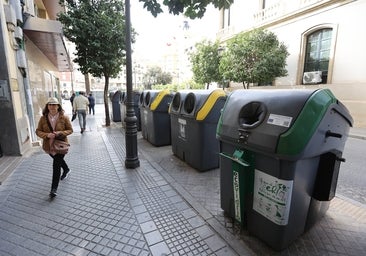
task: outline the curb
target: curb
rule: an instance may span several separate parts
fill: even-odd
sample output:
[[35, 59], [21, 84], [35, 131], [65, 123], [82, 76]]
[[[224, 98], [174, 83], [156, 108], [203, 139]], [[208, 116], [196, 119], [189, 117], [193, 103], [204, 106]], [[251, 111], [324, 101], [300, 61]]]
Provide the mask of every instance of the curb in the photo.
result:
[[366, 135], [356, 134], [349, 134], [349, 137], [353, 138], [358, 139], [366, 140]]
[[193, 198], [191, 194], [172, 177], [167, 170], [162, 167], [142, 148], [140, 148], [139, 151], [144, 157], [167, 182], [172, 188], [176, 190], [179, 195], [195, 210], [196, 210], [206, 223], [239, 255], [246, 256], [252, 255], [256, 255], [252, 249], [251, 249], [241, 240], [236, 237], [227, 230], [225, 228], [212, 214]]

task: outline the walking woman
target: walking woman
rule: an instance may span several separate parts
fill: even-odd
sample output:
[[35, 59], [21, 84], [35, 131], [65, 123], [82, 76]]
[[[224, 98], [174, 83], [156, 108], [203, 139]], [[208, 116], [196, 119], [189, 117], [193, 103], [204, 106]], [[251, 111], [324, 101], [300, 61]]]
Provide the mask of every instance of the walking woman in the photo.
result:
[[[50, 98], [47, 102], [45, 107], [43, 110], [43, 115], [40, 119], [36, 131], [37, 136], [43, 139], [43, 144], [42, 149], [47, 153], [53, 158], [53, 172], [51, 190], [50, 194], [50, 198], [54, 198], [57, 194], [57, 190], [60, 178], [62, 180], [66, 178], [69, 174], [70, 170], [67, 164], [64, 159], [65, 155], [61, 153], [57, 153], [54, 147], [53, 148], [53, 143], [56, 138], [68, 142], [67, 136], [73, 133], [72, 125], [68, 117], [64, 115], [64, 111], [62, 107], [57, 98]], [[61, 168], [64, 170], [61, 176]]]

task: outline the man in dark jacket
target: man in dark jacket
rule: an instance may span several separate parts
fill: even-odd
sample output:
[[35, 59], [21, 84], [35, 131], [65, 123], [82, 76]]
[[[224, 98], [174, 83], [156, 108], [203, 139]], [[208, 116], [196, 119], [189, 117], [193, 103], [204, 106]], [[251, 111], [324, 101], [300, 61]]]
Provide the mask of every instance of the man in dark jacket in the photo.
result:
[[90, 93], [88, 98], [89, 102], [89, 113], [90, 115], [92, 111], [94, 116], [95, 113], [95, 108], [94, 110], [95, 104], [95, 99], [93, 95], [91, 94], [93, 93]]
[[71, 105], [73, 106], [73, 101], [75, 97], [75, 93], [72, 93], [72, 96], [70, 98]]

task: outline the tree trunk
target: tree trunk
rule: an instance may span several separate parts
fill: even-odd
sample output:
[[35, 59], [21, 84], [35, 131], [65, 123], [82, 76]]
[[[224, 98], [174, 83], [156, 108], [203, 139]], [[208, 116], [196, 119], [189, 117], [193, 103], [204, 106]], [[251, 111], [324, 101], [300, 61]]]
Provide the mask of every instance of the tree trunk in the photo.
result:
[[249, 89], [249, 83], [243, 82], [242, 82], [244, 90], [245, 89]]
[[90, 78], [88, 73], [86, 74], [84, 74], [85, 85], [86, 93], [89, 94], [91, 92], [90, 87], [90, 81], [89, 77]]
[[104, 94], [104, 98], [105, 114], [105, 124], [107, 127], [110, 126], [110, 122], [109, 105], [108, 99], [109, 83], [109, 76], [105, 76], [105, 81]]

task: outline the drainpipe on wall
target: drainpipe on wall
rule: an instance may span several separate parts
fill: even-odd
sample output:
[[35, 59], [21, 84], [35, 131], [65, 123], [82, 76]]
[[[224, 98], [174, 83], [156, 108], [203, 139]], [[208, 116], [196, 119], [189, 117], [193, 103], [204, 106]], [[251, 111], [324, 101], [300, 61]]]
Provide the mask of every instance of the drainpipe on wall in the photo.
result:
[[25, 96], [26, 101], [26, 105], [29, 122], [29, 126], [30, 130], [29, 132], [31, 139], [32, 144], [37, 141], [37, 137], [35, 131], [35, 127], [34, 114], [33, 107], [32, 98], [29, 81], [28, 76], [25, 76], [23, 80]]

